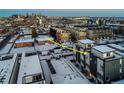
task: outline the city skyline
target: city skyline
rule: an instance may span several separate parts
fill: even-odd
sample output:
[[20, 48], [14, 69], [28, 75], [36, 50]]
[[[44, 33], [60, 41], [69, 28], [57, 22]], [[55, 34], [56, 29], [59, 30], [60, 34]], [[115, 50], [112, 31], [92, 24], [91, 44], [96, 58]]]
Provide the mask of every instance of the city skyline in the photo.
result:
[[32, 13], [36, 13], [36, 14], [40, 13], [47, 16], [66, 16], [64, 17], [73, 16], [84, 16], [99, 17], [124, 17], [124, 9], [0, 9], [0, 17], [6, 17], [16, 14], [21, 14]]
[[[108, 14], [114, 15], [118, 14], [123, 15], [123, 10], [64, 10], [60, 9], [52, 10], [31, 10], [33, 9], [26, 10], [18, 9], [20, 10], [14, 9], [16, 10], [0, 10], [0, 14], [4, 16], [9, 16], [7, 17], [1, 17], [0, 20], [0, 84], [124, 84], [124, 36], [124, 17], [98, 17], [98, 14], [103, 16], [104, 15], [110, 15]], [[54, 15], [54, 17], [50, 17], [50, 15]], [[90, 16], [86, 17], [86, 14]], [[95, 17], [90, 17], [94, 15]], [[61, 17], [66, 16], [68, 17]]]

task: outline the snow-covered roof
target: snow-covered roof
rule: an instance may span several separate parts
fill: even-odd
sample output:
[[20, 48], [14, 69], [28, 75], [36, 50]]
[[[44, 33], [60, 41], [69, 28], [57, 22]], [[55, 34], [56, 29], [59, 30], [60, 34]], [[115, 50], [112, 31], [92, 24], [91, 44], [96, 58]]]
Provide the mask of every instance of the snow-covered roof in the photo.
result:
[[[31, 37], [31, 35], [26, 35], [28, 36], [25, 35], [24, 37], [17, 40], [16, 41], [15, 43], [19, 43], [30, 42], [34, 42], [34, 38]], [[36, 39], [36, 40], [41, 41], [48, 41], [49, 39], [53, 40], [53, 38], [46, 35], [39, 35]]]
[[0, 51], [0, 54], [4, 54], [8, 53], [9, 49], [11, 48], [12, 44], [7, 44], [7, 45], [3, 47]]
[[46, 35], [41, 35], [36, 38], [38, 41], [46, 41], [50, 39], [53, 40], [53, 38]]
[[13, 37], [9, 40], [10, 44], [11, 42], [15, 42], [13, 41], [17, 38], [15, 37]]
[[118, 55], [124, 56], [124, 47], [120, 46], [121, 45], [112, 44], [108, 44], [108, 46], [115, 49], [116, 50], [115, 53], [120, 54]]
[[65, 63], [65, 60], [59, 59], [61, 60], [52, 59], [51, 62], [56, 71], [57, 74], [72, 74], [75, 73], [71, 70], [73, 69], [69, 69], [71, 68]]
[[70, 51], [65, 52], [63, 51], [62, 55], [66, 56], [67, 55], [73, 55], [75, 53]]
[[3, 37], [1, 34], [0, 39], [5, 39], [7, 37], [3, 35]]
[[80, 78], [80, 76], [71, 74], [72, 75], [52, 75], [52, 81], [56, 84], [87, 84], [88, 83], [87, 80]]
[[17, 54], [13, 54], [15, 55], [2, 55], [5, 56], [12, 56], [12, 58], [4, 60], [0, 60], [0, 83], [6, 84], [10, 83], [11, 75], [13, 74], [13, 70], [16, 60]]
[[27, 39], [23, 38], [25, 39], [20, 39], [16, 40], [15, 44], [16, 43], [23, 43], [30, 42], [34, 42], [34, 39], [30, 38], [31, 39]]
[[59, 60], [53, 59], [51, 60], [51, 64], [52, 64], [56, 72], [56, 74], [52, 74], [51, 76], [53, 83], [60, 84], [65, 84], [63, 83], [68, 84], [76, 84], [80, 83], [84, 84], [91, 83], [84, 77], [86, 76], [82, 75], [77, 71], [80, 71], [72, 66], [74, 64], [70, 64], [71, 62], [64, 58], [60, 58]]
[[22, 57], [20, 67], [18, 77], [17, 83], [22, 83], [22, 81], [24, 76], [32, 75], [40, 73], [42, 74], [42, 71], [39, 59], [37, 53], [36, 55], [26, 56], [24, 52], [22, 55]]
[[41, 63], [44, 73], [44, 76], [46, 81], [45, 82], [46, 84], [50, 84], [51, 81], [50, 74], [51, 73], [49, 69], [46, 61], [48, 60], [43, 60], [39, 63]]
[[99, 46], [94, 46], [93, 49], [94, 49], [101, 52], [105, 53], [106, 52], [110, 52], [115, 51], [115, 50], [105, 45], [101, 45]]
[[3, 41], [3, 38], [0, 38], [0, 42]]
[[52, 59], [50, 58], [53, 56], [50, 55], [46, 55], [48, 56], [40, 56], [40, 60]]
[[118, 42], [122, 42], [124, 40], [121, 38], [118, 38], [114, 39], [107, 39], [106, 41], [111, 43]]
[[35, 51], [34, 48], [35, 47], [27, 47], [15, 48], [14, 47], [12, 48], [10, 53], [19, 53], [28, 52]]
[[123, 47], [119, 45], [113, 44], [109, 44], [107, 45], [115, 49], [117, 49], [123, 51], [124, 51], [124, 47]]
[[90, 44], [95, 43], [95, 41], [88, 39], [82, 39], [84, 40], [79, 40], [80, 43], [87, 44], [89, 44], [92, 43]]
[[57, 47], [59, 45], [53, 44], [49, 44], [51, 45], [35, 45], [36, 50], [44, 51], [51, 50]]
[[124, 57], [124, 53], [123, 53], [119, 51], [114, 52]]
[[119, 45], [123, 47], [124, 47], [124, 43], [119, 43], [121, 44], [117, 44]]

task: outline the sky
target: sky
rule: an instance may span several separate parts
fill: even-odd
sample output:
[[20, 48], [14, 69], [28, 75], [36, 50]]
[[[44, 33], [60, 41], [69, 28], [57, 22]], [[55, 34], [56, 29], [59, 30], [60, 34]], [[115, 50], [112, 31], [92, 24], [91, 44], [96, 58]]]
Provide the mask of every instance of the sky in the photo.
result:
[[124, 9], [0, 9], [0, 17], [5, 17], [10, 16], [14, 14], [19, 14], [34, 13], [39, 13], [49, 16], [89, 16], [93, 17], [97, 16], [102, 17], [124, 17]]

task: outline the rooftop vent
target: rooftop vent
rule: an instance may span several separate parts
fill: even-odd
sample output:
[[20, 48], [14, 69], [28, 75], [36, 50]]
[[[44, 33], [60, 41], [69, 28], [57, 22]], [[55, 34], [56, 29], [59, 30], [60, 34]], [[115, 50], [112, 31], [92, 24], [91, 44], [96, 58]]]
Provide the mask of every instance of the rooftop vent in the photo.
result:
[[13, 57], [13, 55], [9, 55], [5, 56], [1, 56], [0, 61], [12, 59]]

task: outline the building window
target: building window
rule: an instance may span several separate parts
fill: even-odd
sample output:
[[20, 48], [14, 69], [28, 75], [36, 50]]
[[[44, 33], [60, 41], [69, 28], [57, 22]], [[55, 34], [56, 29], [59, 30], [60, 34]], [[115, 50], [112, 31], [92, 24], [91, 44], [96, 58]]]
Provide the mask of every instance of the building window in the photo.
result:
[[122, 73], [122, 69], [120, 69], [120, 73]]
[[41, 75], [35, 75], [37, 76], [33, 76], [33, 82], [36, 82], [41, 80], [41, 78], [42, 80]]
[[106, 53], [106, 56], [109, 57], [110, 56], [110, 52]]
[[106, 76], [105, 80], [106, 78], [106, 83], [110, 83], [110, 78], [111, 77], [107, 76]]
[[122, 65], [122, 59], [120, 59], [120, 65]]
[[42, 78], [41, 74], [37, 74], [39, 75], [29, 76], [24, 77], [23, 84], [27, 84], [40, 81], [42, 80]]
[[36, 81], [37, 79], [37, 77], [35, 76], [33, 76], [33, 81]]
[[92, 47], [91, 46], [91, 44], [88, 44], [88, 48]]
[[100, 70], [103, 71], [103, 67], [104, 66], [100, 65]]

